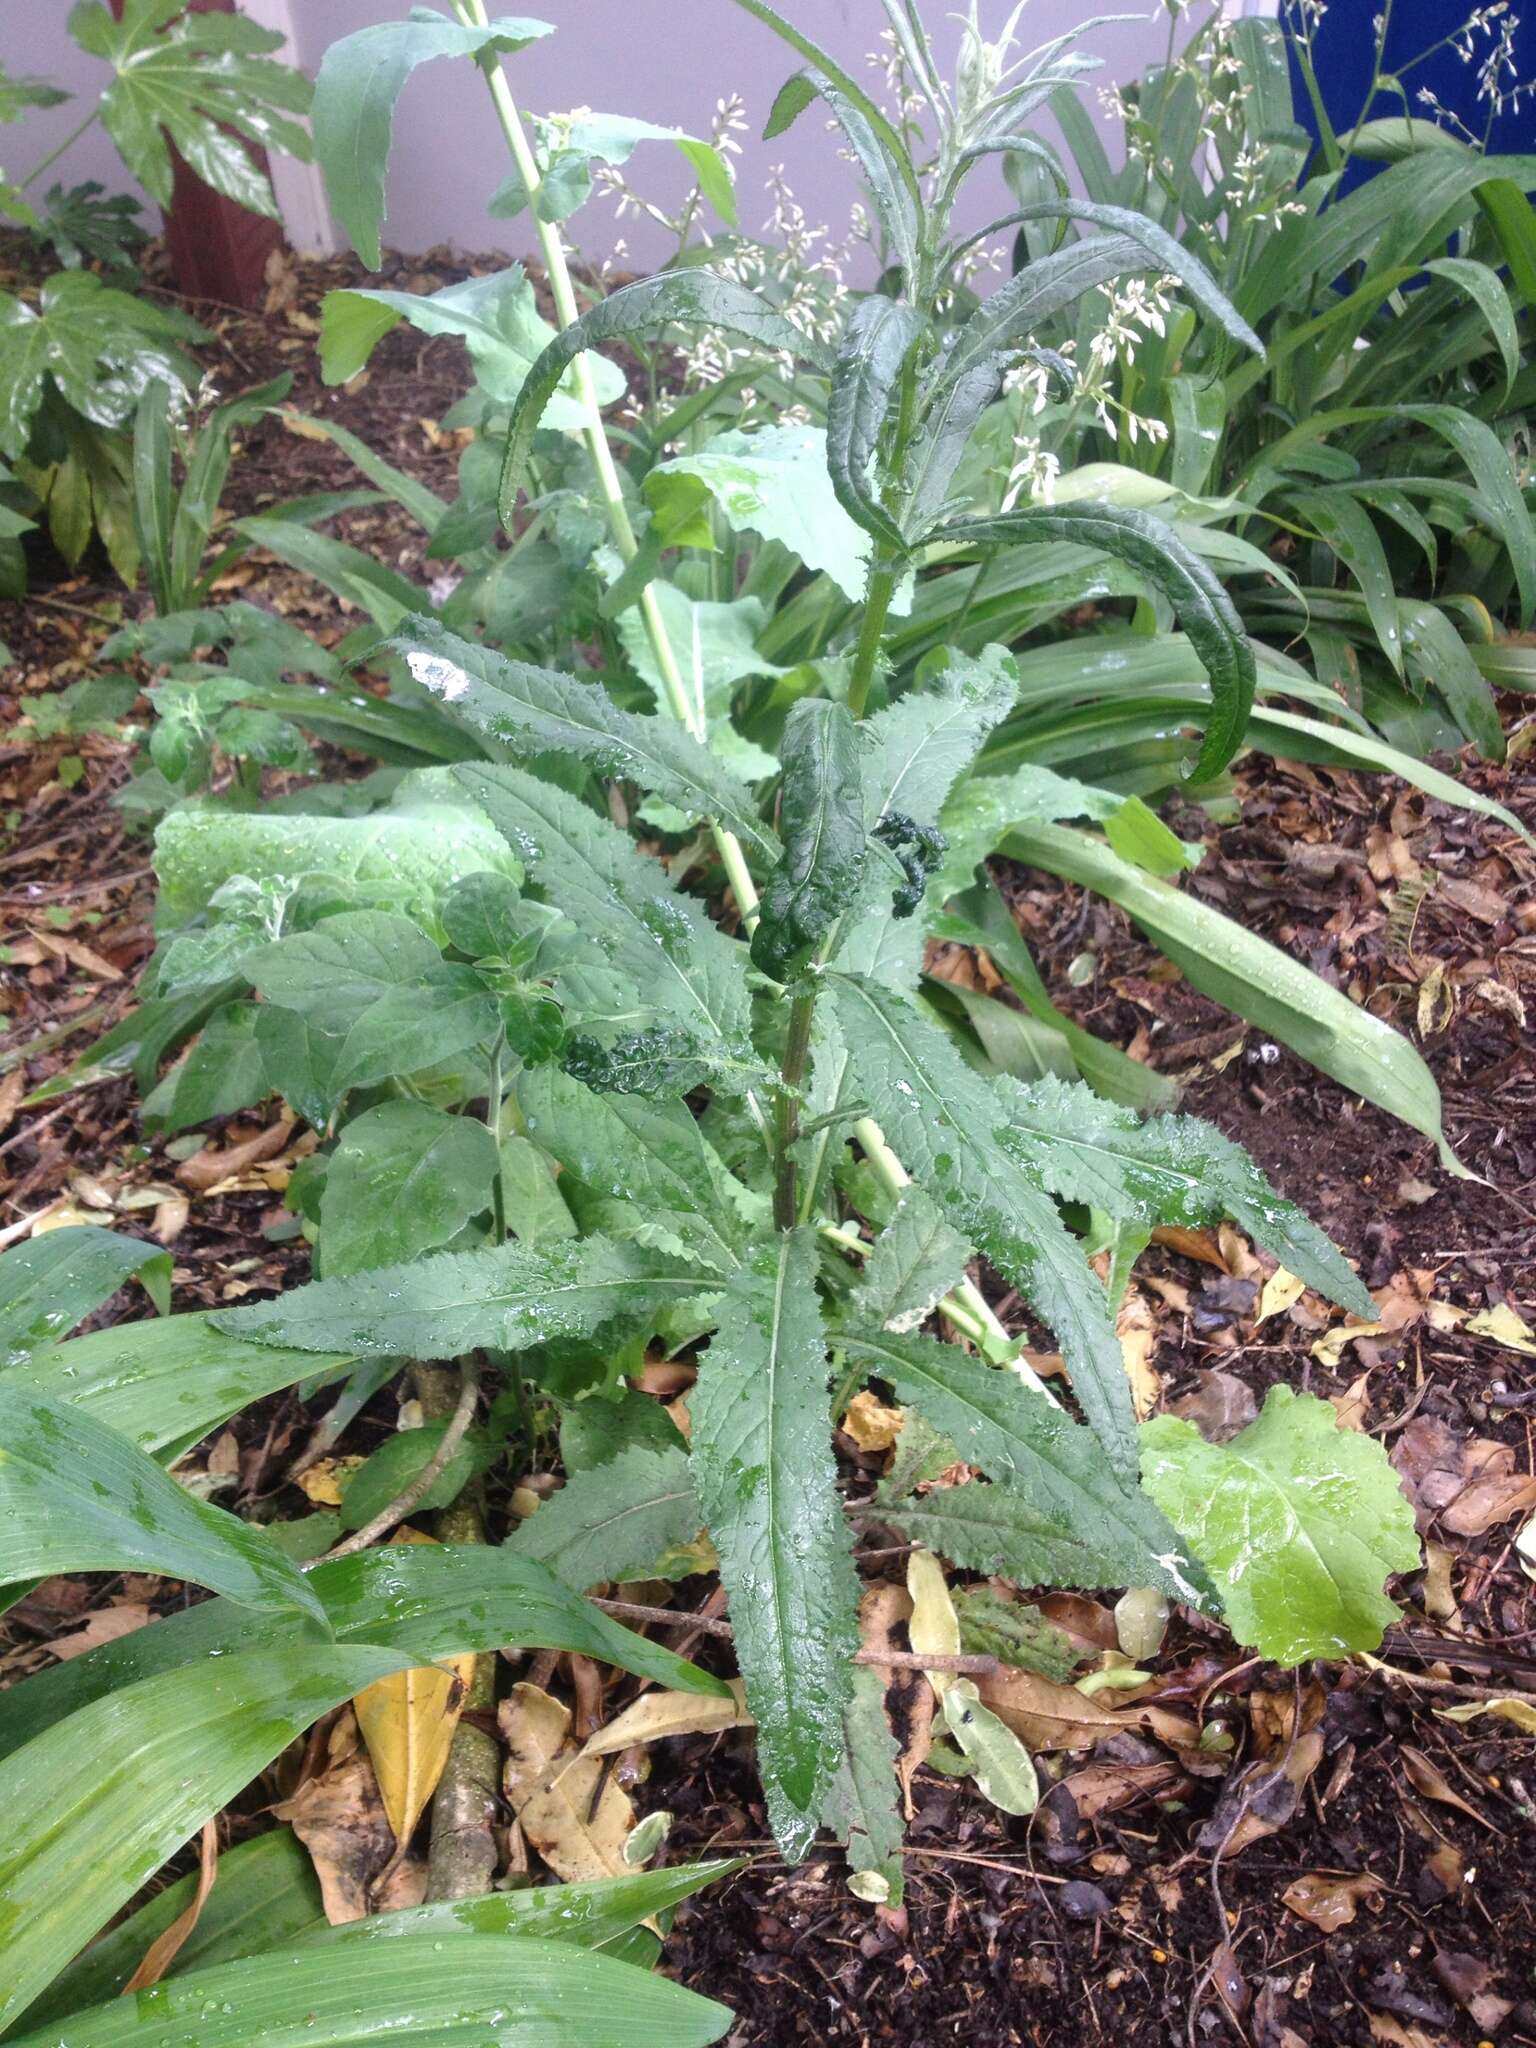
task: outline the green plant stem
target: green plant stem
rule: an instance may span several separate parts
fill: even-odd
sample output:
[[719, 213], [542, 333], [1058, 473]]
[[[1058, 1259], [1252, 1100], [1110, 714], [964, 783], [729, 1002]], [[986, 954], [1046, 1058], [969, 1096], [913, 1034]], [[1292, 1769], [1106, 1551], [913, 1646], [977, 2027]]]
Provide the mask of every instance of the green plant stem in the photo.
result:
[[17, 189], [22, 192], [26, 191], [72, 147], [99, 119], [99, 106], [93, 108], [73, 130], [32, 169]]
[[[541, 218], [537, 204], [542, 178], [499, 56], [492, 53], [484, 60], [484, 72], [511, 156], [527, 193], [557, 314], [563, 328], [575, 324], [580, 315], [565, 249], [557, 227]], [[616, 549], [626, 564], [634, 558], [638, 547], [586, 357], [581, 354], [572, 365], [577, 401], [585, 417], [584, 434], [597, 476], [606, 518]], [[637, 603], [672, 713], [696, 739], [706, 739], [703, 706], [693, 702], [677, 661], [654, 588], [648, 585]], [[748, 931], [757, 923], [759, 898], [739, 840], [728, 830], [711, 819], [709, 829]], [[459, 15], [470, 25], [489, 26], [484, 0], [457, 0]]]
[[881, 561], [871, 565], [866, 595], [864, 613], [857, 642], [847, 701], [849, 711], [856, 721], [863, 718], [871, 685], [878, 670], [885, 626], [901, 573], [895, 565]]
[[501, 1152], [503, 1093], [503, 1058], [506, 1034], [498, 1032], [490, 1055], [486, 1112], [485, 1120], [496, 1148], [497, 1163], [492, 1179], [491, 1202], [495, 1243], [505, 1244], [507, 1233], [504, 1186], [501, 1167]]
[[780, 1230], [792, 1230], [797, 1224], [798, 1192], [793, 1148], [799, 1136], [799, 1099], [808, 1057], [817, 988], [813, 981], [791, 999], [790, 1015], [775, 1109], [775, 1222]]

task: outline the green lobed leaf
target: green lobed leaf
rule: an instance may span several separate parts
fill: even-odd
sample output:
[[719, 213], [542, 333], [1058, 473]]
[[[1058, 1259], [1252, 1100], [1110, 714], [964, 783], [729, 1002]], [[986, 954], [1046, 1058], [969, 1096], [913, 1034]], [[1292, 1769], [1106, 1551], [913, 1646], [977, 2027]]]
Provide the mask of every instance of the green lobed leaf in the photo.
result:
[[260, 1529], [194, 1498], [142, 1451], [100, 1421], [24, 1385], [15, 1373], [6, 1373], [0, 1380], [0, 1512], [7, 1536], [0, 1577], [8, 1585], [61, 1572], [120, 1571], [153, 1572], [211, 1587], [252, 1608], [290, 1608], [319, 1619], [323, 1611], [310, 1586]]
[[284, 1348], [362, 1357], [404, 1355], [425, 1359], [451, 1358], [481, 1346], [520, 1351], [561, 1338], [592, 1338], [619, 1330], [647, 1333], [657, 1314], [699, 1296], [703, 1285], [697, 1269], [665, 1255], [596, 1238], [547, 1245], [539, 1252], [515, 1243], [464, 1252], [443, 1252], [415, 1261], [289, 1289], [275, 1300], [215, 1314], [212, 1326], [227, 1335]]
[[515, 51], [551, 32], [550, 25], [536, 20], [505, 18], [481, 27], [455, 24], [423, 8], [414, 10], [410, 19], [373, 24], [329, 44], [316, 77], [313, 106], [314, 149], [337, 217], [367, 268], [377, 270], [382, 264], [381, 231], [385, 209], [384, 190], [395, 106], [407, 80], [416, 66], [440, 57], [471, 57]]
[[784, 980], [829, 933], [856, 897], [863, 877], [866, 843], [863, 792], [855, 724], [845, 705], [808, 697], [792, 706], [780, 746], [783, 771], [780, 825], [785, 844], [783, 859], [768, 880], [761, 901], [760, 922], [751, 942], [753, 963], [775, 979]]
[[119, 427], [129, 420], [143, 391], [156, 381], [179, 387], [196, 385], [199, 370], [184, 344], [207, 339], [204, 330], [187, 318], [105, 285], [93, 271], [63, 271], [45, 281], [36, 309], [20, 299], [0, 292], [0, 457], [16, 459], [26, 455], [34, 421], [51, 383], [76, 411], [95, 426]]
[[1135, 1471], [1135, 1443], [1129, 1387], [1105, 1292], [1053, 1205], [1004, 1146], [1008, 1109], [997, 1088], [968, 1068], [951, 1040], [926, 1023], [909, 1003], [872, 981], [836, 973], [830, 984], [839, 1023], [860, 1087], [869, 1093], [875, 1116], [912, 1173], [921, 1180], [949, 1220], [1052, 1327], [1062, 1347], [1075, 1392], [1113, 1467], [1124, 1475]]
[[669, 1553], [682, 1553], [698, 1536], [703, 1518], [689, 1470], [689, 1455], [680, 1443], [662, 1448], [634, 1444], [599, 1465], [569, 1475], [566, 1484], [521, 1525], [510, 1545], [514, 1555], [544, 1564], [564, 1584], [578, 1593], [604, 1582], [654, 1578]]
[[820, 368], [830, 368], [830, 352], [794, 326], [758, 295], [727, 279], [697, 270], [676, 270], [618, 288], [555, 338], [535, 363], [516, 400], [510, 420], [499, 495], [502, 523], [511, 528], [518, 488], [538, 425], [568, 363], [605, 341], [655, 337], [662, 328], [675, 324], [721, 329], [769, 351], [786, 350]]
[[691, 1398], [691, 1470], [721, 1565], [749, 1707], [756, 1723], [758, 1760], [774, 1831], [786, 1856], [798, 1861], [810, 1848], [825, 1792], [844, 1749], [843, 1716], [850, 1698], [858, 1587], [832, 1459], [828, 1422], [828, 1360], [816, 1290], [816, 1237], [803, 1227], [767, 1244], [729, 1290]]
[[1376, 1649], [1399, 1609], [1382, 1591], [1388, 1573], [1415, 1570], [1421, 1561], [1413, 1511], [1381, 1446], [1371, 1437], [1341, 1428], [1330, 1402], [1272, 1385], [1258, 1418], [1224, 1446], [1206, 1442], [1190, 1422], [1164, 1415], [1142, 1426], [1144, 1484], [1209, 1569], [1222, 1594], [1227, 1621], [1239, 1641], [1282, 1666]]
[[[835, 1344], [865, 1373], [888, 1382], [899, 1400], [916, 1408], [955, 1445], [959, 1456], [980, 1468], [1024, 1510], [1009, 1554], [1016, 1566], [1029, 1556], [1034, 1567], [1011, 1573], [1023, 1583], [1086, 1586], [1155, 1585], [1177, 1599], [1203, 1604], [1201, 1568], [1151, 1500], [1133, 1483], [1123, 1487], [1107, 1466], [1096, 1436], [1006, 1368], [993, 1367], [958, 1348], [919, 1335], [845, 1329], [835, 1332]], [[899, 1503], [890, 1509], [899, 1520], [907, 1511]]]
[[489, 1207], [499, 1163], [496, 1142], [485, 1124], [474, 1118], [450, 1115], [423, 1102], [397, 1101], [378, 1105], [348, 1122], [330, 1159], [321, 1206], [322, 1247], [325, 1273], [331, 1277], [404, 1261], [449, 1243], [472, 1217]]
[[160, 1315], [170, 1312], [171, 1256], [161, 1246], [92, 1225], [69, 1227], [36, 1235], [0, 1255], [0, 1364], [13, 1367], [38, 1348], [56, 1342], [132, 1278], [139, 1277]]
[[551, 751], [583, 761], [599, 776], [629, 781], [682, 807], [692, 815], [718, 818], [761, 857], [773, 857], [778, 841], [758, 814], [749, 794], [709, 751], [671, 719], [621, 710], [601, 685], [515, 660], [456, 636], [431, 619], [419, 616], [406, 620], [391, 643], [403, 656], [415, 680], [443, 700], [450, 716], [523, 757]]

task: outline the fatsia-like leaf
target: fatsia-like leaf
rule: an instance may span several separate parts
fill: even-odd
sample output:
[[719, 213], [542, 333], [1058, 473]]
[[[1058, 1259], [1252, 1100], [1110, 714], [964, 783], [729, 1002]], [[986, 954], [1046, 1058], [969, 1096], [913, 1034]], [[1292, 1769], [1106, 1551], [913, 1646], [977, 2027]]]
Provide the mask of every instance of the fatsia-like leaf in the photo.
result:
[[1073, 1387], [1113, 1466], [1124, 1476], [1137, 1470], [1130, 1391], [1105, 1292], [1055, 1208], [1003, 1145], [1008, 1109], [993, 1085], [969, 1069], [951, 1041], [926, 1023], [910, 1004], [872, 981], [837, 973], [831, 979], [838, 1020], [859, 1085], [870, 1096], [875, 1115], [909, 1168], [921, 1180], [952, 1224], [974, 1244], [1054, 1329], [1067, 1361]]
[[375, 23], [328, 45], [315, 83], [313, 107], [314, 148], [336, 215], [367, 268], [377, 271], [382, 261], [380, 234], [385, 208], [384, 186], [396, 103], [411, 72], [421, 63], [448, 56], [476, 57], [514, 51], [551, 32], [550, 24], [528, 19], [501, 19], [482, 27], [456, 24], [424, 8], [413, 10], [410, 20]]
[[14, 1365], [38, 1348], [53, 1343], [111, 1297], [128, 1279], [138, 1276], [161, 1315], [170, 1311], [171, 1257], [163, 1247], [91, 1224], [48, 1231], [8, 1250], [0, 1259], [0, 1365]]
[[446, 1252], [416, 1261], [293, 1288], [272, 1301], [216, 1314], [213, 1326], [231, 1335], [284, 1348], [367, 1356], [405, 1355], [423, 1359], [451, 1358], [481, 1346], [520, 1351], [559, 1338], [591, 1338], [608, 1331], [645, 1329], [660, 1312], [699, 1296], [702, 1284], [697, 1268], [661, 1254], [593, 1238], [548, 1245], [538, 1252], [516, 1243], [465, 1252]]
[[[642, 1968], [556, 1942], [467, 1933], [447, 1941], [416, 1933], [377, 1948], [277, 1950], [169, 1980], [136, 1997], [128, 2011], [120, 2001], [69, 2018], [67, 2039], [83, 2048], [154, 2048], [191, 2026], [201, 2048], [242, 2048], [258, 2038], [266, 2048], [352, 2048], [385, 2035], [408, 2048], [437, 2048], [457, 2035], [481, 2048], [515, 2048], [548, 2043], [550, 2048], [707, 2048], [733, 2024], [729, 2010]], [[52, 2031], [25, 2037], [36, 2048], [59, 2039]]]
[[725, 330], [770, 352], [785, 350], [819, 368], [831, 369], [830, 352], [819, 342], [805, 335], [760, 297], [739, 284], [701, 270], [674, 270], [617, 289], [557, 336], [534, 365], [514, 405], [509, 425], [499, 498], [502, 522], [511, 527], [517, 491], [540, 418], [566, 367], [578, 355], [607, 341], [639, 337], [654, 338], [660, 329], [672, 324]]
[[692, 1395], [691, 1471], [720, 1560], [748, 1702], [757, 1726], [758, 1759], [775, 1835], [792, 1861], [804, 1856], [814, 1836], [821, 1799], [843, 1750], [842, 1716], [851, 1694], [851, 1658], [858, 1647], [856, 1577], [833, 1464], [828, 1423], [828, 1359], [816, 1289], [816, 1239], [810, 1228], [779, 1234], [731, 1286]]
[[[634, 1444], [600, 1465], [571, 1474], [565, 1486], [521, 1526], [511, 1544], [513, 1554], [543, 1563], [565, 1585], [579, 1592], [604, 1582], [655, 1577], [670, 1553], [681, 1553], [698, 1537], [703, 1517], [690, 1475], [688, 1455], [680, 1443], [663, 1449]], [[688, 1569], [699, 1569], [697, 1558], [689, 1558]]]
[[324, 1612], [310, 1585], [262, 1530], [197, 1500], [140, 1450], [102, 1423], [21, 1385], [7, 1372], [0, 1380], [0, 1519], [6, 1533], [0, 1576], [8, 1584], [57, 1573], [94, 1570], [155, 1572], [208, 1586], [252, 1608], [284, 1607], [320, 1619]]
[[[1122, 1487], [1106, 1464], [1095, 1435], [1006, 1368], [993, 1367], [953, 1346], [912, 1334], [840, 1328], [834, 1340], [852, 1364], [888, 1383], [901, 1401], [915, 1407], [957, 1447], [958, 1453], [1028, 1508], [1011, 1553], [1014, 1573], [1026, 1583], [1090, 1585], [1155, 1585], [1176, 1598], [1201, 1604], [1201, 1572], [1184, 1543], [1139, 1486]], [[1025, 1543], [1034, 1543], [1033, 1569], [1019, 1570]]]
[[199, 178], [238, 205], [276, 219], [279, 211], [268, 179], [248, 144], [308, 160], [311, 142], [300, 118], [310, 109], [311, 87], [302, 73], [271, 60], [284, 35], [239, 15], [173, 9], [162, 0], [126, 0], [118, 19], [98, 0], [74, 9], [69, 30], [83, 48], [113, 64], [116, 74], [101, 96], [101, 118], [130, 172], [158, 204], [170, 206], [173, 188], [172, 145]]
[[[209, 1816], [217, 1812], [315, 1719], [403, 1661], [394, 1650], [313, 1641], [276, 1650], [239, 1652], [118, 1689], [45, 1729], [0, 1763], [0, 1795], [8, 1821], [0, 1857], [0, 1896], [7, 1902], [5, 1978], [0, 1986], [0, 2029], [25, 2008], [92, 1933], [108, 1921]], [[113, 2005], [113, 2026], [122, 2027], [124, 2014]]]
[[403, 655], [414, 678], [442, 700], [450, 716], [524, 757], [550, 751], [581, 760], [599, 776], [627, 780], [680, 806], [692, 815], [718, 818], [761, 857], [773, 858], [778, 841], [759, 816], [749, 794], [711, 752], [674, 720], [622, 710], [600, 684], [521, 662], [462, 639], [431, 619], [418, 615], [406, 621], [390, 644]]
[[380, 1104], [348, 1122], [328, 1165], [321, 1207], [324, 1267], [330, 1277], [401, 1262], [449, 1243], [472, 1217], [490, 1207], [499, 1163], [496, 1142], [484, 1123], [472, 1117], [451, 1115], [424, 1102], [399, 1101]]
[[881, 431], [905, 362], [925, 324], [917, 308], [876, 294], [860, 302], [842, 335], [828, 403], [827, 426], [827, 464], [834, 488], [847, 514], [873, 535], [904, 551], [901, 529], [873, 493], [869, 473]]
[[1256, 660], [1233, 604], [1213, 571], [1161, 522], [1135, 509], [1098, 503], [1076, 503], [1061, 507], [1032, 506], [982, 519], [950, 521], [938, 530], [946, 539], [992, 545], [1009, 542], [1066, 541], [1100, 549], [1130, 565], [1169, 599], [1210, 680], [1211, 704], [1202, 745], [1189, 777], [1193, 782], [1208, 780], [1221, 770], [1244, 741], [1257, 682]]
[[793, 705], [780, 747], [783, 770], [780, 824], [785, 844], [784, 856], [763, 890], [760, 922], [752, 941], [753, 962], [776, 979], [785, 980], [842, 916], [857, 895], [863, 874], [866, 838], [856, 728], [846, 706], [810, 697]]
[[999, 1142], [1043, 1186], [1059, 1196], [1093, 1205], [1118, 1218], [1145, 1224], [1201, 1225], [1229, 1216], [1308, 1284], [1363, 1318], [1374, 1318], [1375, 1303], [1341, 1253], [1304, 1212], [1276, 1192], [1247, 1152], [1211, 1125], [1192, 1117], [1162, 1115], [1140, 1122], [1131, 1111], [1102, 1100], [1087, 1088], [1048, 1077], [1028, 1085], [1007, 1078], [997, 1083], [1008, 1120]]
[[1370, 1436], [1341, 1428], [1330, 1402], [1273, 1385], [1258, 1417], [1226, 1445], [1207, 1443], [1190, 1421], [1160, 1415], [1142, 1428], [1143, 1475], [1148, 1490], [1209, 1569], [1221, 1592], [1229, 1625], [1240, 1641], [1282, 1666], [1376, 1648], [1399, 1611], [1382, 1589], [1388, 1573], [1416, 1570], [1421, 1558], [1413, 1511], [1381, 1446]]
[[45, 281], [37, 308], [9, 294], [0, 294], [0, 456], [15, 459], [26, 453], [34, 419], [50, 381], [73, 408], [98, 427], [120, 427], [131, 417], [141, 393], [155, 381], [182, 388], [197, 383], [197, 365], [182, 344], [207, 338], [203, 330], [185, 316], [105, 285], [93, 271], [61, 271]]

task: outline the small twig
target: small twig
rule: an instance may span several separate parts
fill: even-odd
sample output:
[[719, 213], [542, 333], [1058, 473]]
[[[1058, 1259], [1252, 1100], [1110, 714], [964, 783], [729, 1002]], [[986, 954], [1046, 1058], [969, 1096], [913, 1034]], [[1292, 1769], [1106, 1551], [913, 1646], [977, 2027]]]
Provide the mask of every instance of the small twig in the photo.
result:
[[390, 1532], [421, 1503], [455, 1455], [473, 1419], [480, 1384], [478, 1361], [471, 1355], [465, 1357], [461, 1369], [462, 1379], [458, 1402], [435, 1451], [413, 1480], [390, 1504], [361, 1528], [315, 1562], [326, 1562], [362, 1551]]
[[[992, 1675], [1000, 1668], [996, 1656], [980, 1654], [935, 1655], [888, 1649], [860, 1651], [852, 1661], [859, 1664], [923, 1670], [937, 1670], [976, 1675]], [[726, 1639], [734, 1638], [734, 1627], [727, 1621], [702, 1615], [682, 1616], [672, 1609], [607, 1598], [596, 1598], [592, 1604], [626, 1623], [648, 1623], [671, 1627], [686, 1619], [694, 1631]]]

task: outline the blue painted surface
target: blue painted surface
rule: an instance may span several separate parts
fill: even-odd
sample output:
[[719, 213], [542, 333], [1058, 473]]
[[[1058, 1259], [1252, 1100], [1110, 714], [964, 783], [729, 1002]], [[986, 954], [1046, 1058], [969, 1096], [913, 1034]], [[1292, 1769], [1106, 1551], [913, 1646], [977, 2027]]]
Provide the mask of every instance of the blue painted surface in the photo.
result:
[[[1375, 41], [1374, 18], [1381, 12], [1382, 0], [1329, 0], [1328, 11], [1314, 37], [1315, 60], [1329, 119], [1341, 135], [1353, 127], [1371, 82]], [[1474, 39], [1475, 61], [1465, 64], [1454, 49], [1446, 49], [1408, 71], [1404, 80], [1414, 117], [1433, 118], [1416, 100], [1419, 89], [1426, 86], [1481, 139], [1487, 122], [1487, 105], [1476, 98], [1478, 64], [1493, 46], [1485, 33]], [[1395, 0], [1386, 49], [1386, 68], [1406, 64], [1467, 17], [1474, 0]], [[1536, 94], [1527, 95], [1518, 112], [1509, 110], [1494, 119], [1488, 145], [1493, 152], [1536, 152]], [[1536, 80], [1536, 8], [1517, 1], [1513, 12], [1523, 17], [1515, 38], [1516, 59], [1522, 79]], [[1292, 55], [1293, 82], [1298, 118], [1316, 134], [1309, 98]], [[1405, 111], [1397, 94], [1379, 93], [1369, 112], [1372, 118], [1399, 116]], [[1354, 163], [1346, 175], [1346, 187], [1371, 174], [1376, 167]]]

